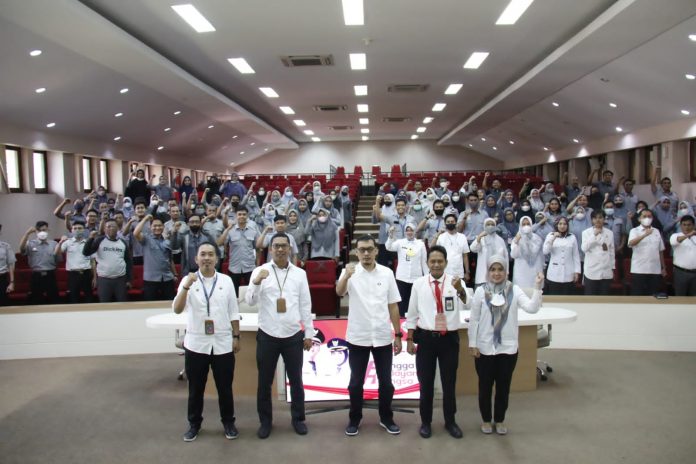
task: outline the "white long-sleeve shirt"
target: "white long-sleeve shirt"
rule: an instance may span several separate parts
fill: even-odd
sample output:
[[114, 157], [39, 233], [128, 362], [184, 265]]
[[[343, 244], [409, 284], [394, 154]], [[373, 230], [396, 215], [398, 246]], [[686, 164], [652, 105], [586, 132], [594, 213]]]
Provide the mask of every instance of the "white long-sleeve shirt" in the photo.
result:
[[[602, 228], [599, 234], [595, 234], [596, 228], [592, 227], [583, 231], [582, 238], [581, 249], [585, 253], [584, 268], [584, 274], [588, 279], [599, 280], [613, 279], [613, 271], [615, 268], [615, 246], [613, 232], [606, 228]], [[606, 251], [603, 245], [606, 245]]]
[[553, 232], [547, 235], [543, 245], [543, 253], [549, 256], [549, 262], [547, 270], [547, 279], [553, 282], [562, 283], [573, 282], [575, 273], [579, 274], [581, 271], [581, 267], [579, 251], [577, 241], [574, 235], [568, 234], [564, 237], [555, 237]]
[[676, 233], [671, 235], [670, 240], [673, 250], [673, 265], [683, 269], [692, 270], [696, 270], [696, 237], [693, 236], [679, 243], [677, 239], [685, 234], [681, 233]]
[[475, 284], [480, 284], [485, 282], [487, 278], [488, 266], [488, 261], [489, 257], [497, 255], [503, 256], [507, 262], [509, 258], [507, 248], [507, 246], [504, 240], [496, 234], [483, 236], [481, 241], [474, 239], [470, 246], [471, 251], [478, 254], [475, 278]]
[[[637, 244], [631, 247], [633, 251], [631, 261], [631, 268], [630, 272], [634, 274], [661, 274], [661, 265], [660, 254], [665, 248], [664, 244], [661, 237], [660, 231], [651, 227], [651, 234], [643, 239]], [[636, 238], [645, 234], [645, 229], [641, 224], [637, 227], [630, 230], [628, 241], [629, 243]]]
[[401, 239], [394, 239], [389, 237], [385, 245], [387, 250], [397, 253], [398, 259], [398, 264], [395, 276], [397, 280], [404, 282], [411, 283], [428, 272], [427, 261], [427, 251], [422, 240], [417, 239], [409, 240], [405, 238]]
[[520, 244], [524, 241], [535, 251], [534, 258], [530, 264], [522, 255], [521, 246], [513, 240], [511, 247], [510, 256], [515, 260], [513, 274], [513, 284], [517, 285], [523, 288], [533, 288], [535, 284], [535, 280], [538, 273], [543, 271], [545, 261], [542, 251], [543, 241], [540, 239], [534, 241], [534, 237], [539, 238], [533, 233], [526, 237], [521, 237]]
[[[437, 306], [433, 281], [437, 280], [440, 285], [443, 308], [446, 319], [447, 331], [457, 331], [461, 326], [460, 312], [466, 309], [466, 305], [459, 298], [452, 282], [453, 277], [460, 278], [445, 273], [438, 279], [434, 279], [429, 273], [416, 280], [413, 284], [408, 310], [406, 314], [406, 329], [414, 329], [419, 328], [432, 331], [436, 329], [435, 320], [437, 312]], [[446, 299], [452, 298], [451, 310], [447, 310]], [[467, 302], [473, 296], [467, 292]], [[467, 291], [464, 282], [462, 283]]]

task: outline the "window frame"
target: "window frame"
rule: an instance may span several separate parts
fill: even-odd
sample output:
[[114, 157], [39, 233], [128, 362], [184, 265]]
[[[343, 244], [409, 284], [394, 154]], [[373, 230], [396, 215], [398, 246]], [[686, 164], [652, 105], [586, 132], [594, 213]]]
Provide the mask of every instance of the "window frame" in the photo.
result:
[[[22, 162], [22, 157], [21, 148], [13, 146], [5, 146], [5, 172], [7, 184], [8, 192], [11, 193], [23, 193], [24, 189], [23, 181]], [[14, 152], [16, 155], [16, 162], [17, 170], [16, 175], [18, 182], [18, 187], [10, 187], [10, 180], [8, 164], [7, 160], [8, 160], [7, 156], [8, 152]]]
[[[109, 191], [109, 165], [108, 160], [102, 159], [98, 159], [98, 176], [99, 180], [98, 185], [104, 187], [108, 193]], [[103, 169], [103, 175], [101, 174]]]
[[[91, 193], [94, 189], [93, 181], [92, 176], [92, 158], [86, 156], [82, 156], [80, 169], [81, 173], [81, 181], [80, 190], [84, 193]], [[87, 182], [89, 184], [86, 186]]]
[[[48, 181], [47, 152], [39, 150], [32, 150], [32, 177], [34, 189], [34, 193], [48, 193]], [[37, 169], [36, 164], [36, 155], [41, 155], [43, 167], [44, 187], [37, 187], [36, 180], [36, 173]]]

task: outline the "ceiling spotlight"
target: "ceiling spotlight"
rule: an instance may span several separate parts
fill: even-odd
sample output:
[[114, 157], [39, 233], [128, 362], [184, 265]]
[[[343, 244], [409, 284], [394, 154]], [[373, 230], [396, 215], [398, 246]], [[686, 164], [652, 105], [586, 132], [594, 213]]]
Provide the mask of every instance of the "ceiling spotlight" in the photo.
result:
[[571, 140], [575, 143], [579, 143], [579, 140], [575, 138], [574, 138]]
[[165, 148], [164, 146], [160, 146], [156, 148], [158, 149], [156, 150], [160, 151], [164, 149]]
[[509, 142], [512, 146], [513, 145], [516, 143], [512, 140], [509, 140]]
[[208, 129], [210, 129], [214, 128], [214, 124], [213, 126], [212, 124], [208, 126]]
[[469, 143], [468, 145], [469, 147], [473, 147], [473, 144]]
[[497, 150], [497, 147], [495, 146], [492, 147], [493, 150]]
[[47, 124], [46, 125], [47, 128], [51, 128], [55, 127], [56, 123], [55, 122], [51, 122]]
[[543, 147], [544, 152], [545, 151], [548, 151], [549, 150], [548, 147]]
[[696, 34], [690, 34], [688, 37], [690, 40], [696, 42]]
[[40, 56], [42, 53], [42, 51], [38, 49], [36, 49], [29, 52], [30, 56], [35, 57]]
[[484, 142], [486, 141], [486, 138], [485, 137], [481, 137], [481, 141]]
[[609, 106], [613, 108], [617, 108], [617, 104], [615, 103], [611, 102], [610, 101]]
[[44, 93], [46, 90], [46, 88], [45, 88], [41, 87], [43, 88], [38, 88], [34, 91], [38, 94]]
[[127, 88], [122, 88], [119, 92], [122, 94], [124, 94], [128, 92], [130, 90]]
[[173, 113], [175, 116], [181, 114], [181, 111], [178, 110]]
[[419, 136], [415, 134], [414, 134], [412, 135], [411, 136], [411, 140], [415, 140], [419, 138]]
[[623, 128], [619, 126], [618, 126], [615, 128], [616, 132], [622, 132], [623, 130]]
[[238, 135], [235, 135], [231, 138], [235, 139], [238, 138]]
[[164, 129], [164, 132], [168, 132], [171, 131], [171, 128], [168, 127]]
[[552, 102], [552, 104], [554, 107], [558, 107], [560, 106], [559, 103], [555, 102]]
[[116, 141], [122, 140], [121, 139], [121, 137], [119, 136], [116, 137], [115, 136], [113, 140]]
[[690, 115], [690, 112], [688, 110], [682, 109], [681, 111], [681, 115], [682, 114], [686, 116]]
[[245, 153], [246, 152], [242, 151], [241, 150], [240, 155], [244, 155]]
[[696, 79], [696, 76], [693, 74], [685, 74], [685, 78], [689, 80], [693, 80]]
[[114, 114], [114, 117], [118, 118], [124, 115], [122, 114], [124, 113], [119, 112], [119, 113]]

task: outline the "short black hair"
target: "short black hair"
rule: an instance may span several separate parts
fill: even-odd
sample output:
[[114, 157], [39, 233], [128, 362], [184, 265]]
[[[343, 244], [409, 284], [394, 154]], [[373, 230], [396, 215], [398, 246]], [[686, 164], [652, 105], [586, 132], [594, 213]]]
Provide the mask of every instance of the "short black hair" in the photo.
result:
[[473, 192], [472, 192], [467, 195], [467, 199], [469, 199], [473, 197], [478, 201], [478, 199], [479, 199], [477, 194]]
[[38, 229], [45, 226], [47, 227], [49, 224], [45, 221], [39, 220], [41, 221], [37, 221], [35, 225], [35, 228]]
[[236, 213], [243, 212], [244, 212], [248, 213], [248, 209], [244, 206], [240, 206], [236, 209]]
[[273, 221], [274, 223], [283, 220], [281, 221], [287, 222], [287, 219], [285, 215], [280, 215], [280, 214], [275, 216]]
[[100, 214], [99, 211], [93, 208], [91, 209], [89, 209], [86, 213], [86, 215], [90, 213], [93, 213], [98, 216]]
[[407, 204], [407, 200], [405, 198], [401, 197], [400, 197], [396, 199], [395, 204], [397, 204], [401, 202], [405, 204]]
[[209, 241], [202, 241], [198, 246], [196, 250], [196, 255], [198, 255], [199, 251], [202, 246], [210, 246], [214, 249], [216, 257], [218, 257], [219, 253], [218, 247], [214, 244]]
[[448, 213], [444, 218], [445, 222], [449, 217], [453, 217], [455, 220], [456, 223], [457, 219], [457, 215], [453, 213]]
[[375, 238], [375, 237], [370, 234], [366, 234], [357, 238], [356, 243], [356, 247], [359, 242], [367, 242], [371, 241], [375, 247], [377, 246], [377, 242]]
[[141, 204], [147, 207], [147, 201], [142, 197], [138, 197], [134, 200], [133, 204], [134, 208], [140, 204]]
[[289, 245], [290, 243], [290, 239], [288, 235], [284, 233], [276, 233], [271, 239], [269, 243], [269, 247], [272, 247], [274, 241], [278, 238], [285, 238], [287, 241]]
[[603, 173], [603, 175], [608, 174], [612, 175], [613, 177], [614, 173], [610, 170], [605, 170]]
[[694, 223], [695, 221], [694, 216], [690, 215], [691, 214], [687, 214], [683, 216], [682, 217], [679, 222], [681, 224], [685, 222], [690, 222]]
[[594, 219], [598, 217], [605, 218], [606, 218], [606, 215], [604, 211], [600, 209], [596, 209], [598, 210], [593, 210], [591, 214], [591, 218]]
[[71, 227], [76, 225], [85, 226], [85, 222], [81, 220], [77, 220], [72, 222]]
[[441, 204], [443, 207], [444, 209], [445, 205], [444, 203], [441, 199], [437, 199], [433, 201], [432, 204], [433, 209], [436, 204]]
[[435, 246], [430, 247], [427, 253], [427, 258], [428, 260], [430, 256], [433, 252], [437, 252], [441, 253], [444, 257], [446, 261], [447, 259], [447, 252], [445, 247], [438, 245], [433, 245]]

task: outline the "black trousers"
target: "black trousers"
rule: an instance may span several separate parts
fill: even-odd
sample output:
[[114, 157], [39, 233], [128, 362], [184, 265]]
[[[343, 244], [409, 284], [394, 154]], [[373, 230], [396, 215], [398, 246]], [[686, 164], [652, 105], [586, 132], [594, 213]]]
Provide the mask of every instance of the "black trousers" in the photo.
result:
[[[512, 355], [502, 354], [489, 356], [483, 355], [475, 359], [475, 368], [479, 378], [478, 387], [479, 391], [478, 396], [479, 408], [483, 422], [491, 422], [492, 418], [495, 423], [500, 423], [504, 422], [508, 404], [511, 381], [518, 357], [518, 352]], [[494, 416], [491, 409], [492, 391], [495, 384], [495, 391]]]
[[631, 274], [631, 289], [630, 294], [634, 296], [651, 296], [659, 291], [662, 280], [662, 276], [659, 274]]
[[383, 265], [393, 270], [393, 264], [397, 257], [398, 256], [396, 252], [391, 252], [387, 250], [385, 244], [378, 244], [378, 253], [377, 260], [378, 264]]
[[391, 406], [394, 393], [394, 388], [391, 377], [393, 353], [391, 344], [379, 347], [353, 345], [349, 343], [349, 363], [351, 374], [348, 388], [350, 399], [350, 406], [349, 419], [352, 424], [358, 424], [362, 418], [364, 385], [370, 353], [372, 353], [379, 386], [378, 390], [379, 402], [379, 415], [382, 422], [390, 422], [393, 418], [393, 412]]
[[69, 301], [71, 303], [89, 303], [93, 301], [92, 292], [92, 269], [87, 269], [85, 270], [78, 270], [68, 271], [68, 279]]
[[4, 306], [9, 305], [9, 298], [7, 294], [7, 288], [10, 282], [9, 272], [0, 275], [0, 306]]
[[396, 281], [398, 290], [402, 300], [398, 303], [399, 311], [401, 318], [405, 317], [408, 307], [410, 299], [412, 287], [413, 283], [408, 283], [397, 279]]
[[696, 296], [696, 271], [685, 271], [675, 267], [673, 271], [673, 285], [676, 296]]
[[234, 424], [235, 419], [232, 387], [235, 363], [235, 354], [231, 352], [219, 355], [198, 353], [185, 349], [185, 368], [189, 386], [188, 409], [187, 415], [190, 426], [196, 428], [200, 428], [203, 418], [203, 399], [209, 370], [211, 366], [218, 394], [218, 401], [222, 424]]
[[233, 282], [235, 290], [237, 297], [239, 297], [239, 288], [243, 280], [247, 285], [249, 284], [252, 271], [244, 273], [238, 273], [228, 272]]
[[594, 280], [584, 277], [584, 295], [608, 295], [612, 280], [613, 279], [606, 279]]
[[563, 283], [547, 280], [548, 292], [549, 295], [573, 295], [575, 292], [575, 286], [574, 282], [567, 282]]
[[100, 303], [117, 302], [123, 302], [127, 301], [127, 296], [126, 275], [114, 278], [97, 277], [97, 292]]
[[166, 281], [143, 281], [143, 299], [146, 301], [172, 300], [176, 296], [175, 281], [174, 279]]
[[30, 289], [31, 293], [30, 301], [32, 305], [45, 304], [54, 304], [58, 302], [58, 290], [55, 270], [49, 271], [34, 271], [31, 275]]
[[414, 342], [418, 344], [416, 355], [416, 364], [417, 374], [420, 386], [420, 397], [419, 408], [422, 423], [429, 425], [432, 421], [435, 373], [437, 364], [439, 364], [443, 396], [443, 409], [445, 425], [455, 424], [456, 404], [456, 378], [459, 360], [459, 351], [460, 341], [458, 332], [450, 331], [443, 335], [438, 332], [433, 332], [416, 329], [413, 336]]
[[[304, 333], [300, 332], [288, 338], [281, 338], [273, 337], [259, 329], [256, 336], [257, 344], [256, 356], [258, 372], [257, 403], [257, 410], [261, 424], [269, 426], [272, 422], [272, 409], [271, 390], [278, 360], [282, 356], [290, 386], [291, 404], [291, 419], [301, 421], [305, 421], [304, 392], [302, 377], [303, 347]], [[278, 379], [278, 382], [285, 382], [285, 379]]]

